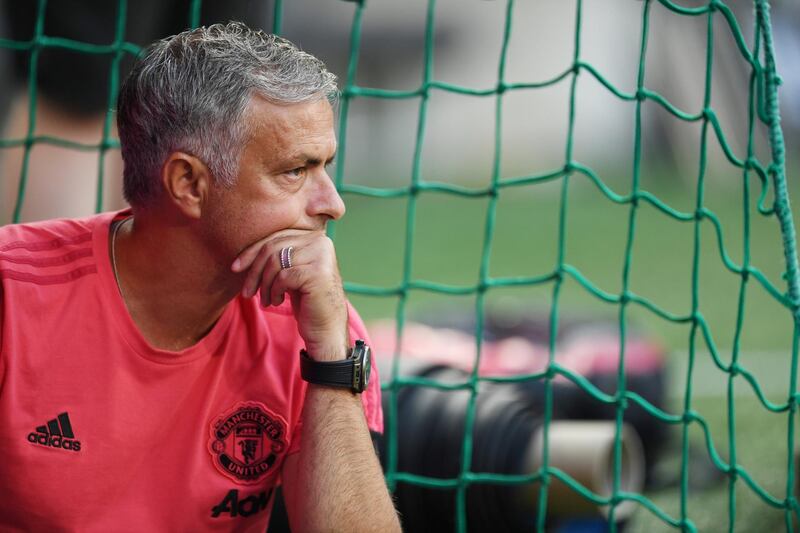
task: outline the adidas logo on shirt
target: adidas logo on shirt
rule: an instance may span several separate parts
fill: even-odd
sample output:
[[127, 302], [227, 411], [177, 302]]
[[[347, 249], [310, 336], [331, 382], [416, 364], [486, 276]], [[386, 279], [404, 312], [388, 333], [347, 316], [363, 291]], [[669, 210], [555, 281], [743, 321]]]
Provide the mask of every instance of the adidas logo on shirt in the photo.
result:
[[32, 432], [28, 434], [27, 439], [30, 443], [45, 446], [70, 450], [77, 452], [81, 449], [81, 442], [75, 439], [68, 413], [65, 412], [58, 415], [57, 418], [49, 421], [45, 425], [39, 426]]

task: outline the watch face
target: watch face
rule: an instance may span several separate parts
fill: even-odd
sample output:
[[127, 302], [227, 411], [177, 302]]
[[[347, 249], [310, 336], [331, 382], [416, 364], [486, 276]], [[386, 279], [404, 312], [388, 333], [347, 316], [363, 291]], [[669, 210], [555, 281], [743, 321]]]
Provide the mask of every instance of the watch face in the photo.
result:
[[363, 389], [366, 389], [369, 383], [371, 372], [372, 361], [371, 360], [371, 349], [366, 345], [364, 349], [364, 354], [362, 364], [362, 371]]

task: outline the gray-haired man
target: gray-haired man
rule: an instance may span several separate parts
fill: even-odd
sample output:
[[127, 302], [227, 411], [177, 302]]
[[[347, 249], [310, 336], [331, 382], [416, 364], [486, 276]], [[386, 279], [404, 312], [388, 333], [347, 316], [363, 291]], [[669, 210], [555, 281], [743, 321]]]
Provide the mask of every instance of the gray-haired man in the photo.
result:
[[335, 79], [319, 61], [284, 40], [233, 23], [188, 31], [152, 45], [134, 68], [119, 94], [118, 119], [125, 168], [124, 189], [132, 210], [77, 219], [0, 228], [0, 266], [3, 296], [0, 374], [0, 452], [4, 458], [0, 473], [0, 527], [92, 531], [265, 530], [276, 486], [283, 485], [291, 527], [298, 531], [399, 531], [399, 524], [368, 434], [383, 427], [377, 379], [369, 380], [370, 358], [363, 325], [344, 297], [333, 246], [324, 233], [326, 222], [344, 215], [344, 206], [325, 170], [336, 152], [331, 101], [336, 95]]

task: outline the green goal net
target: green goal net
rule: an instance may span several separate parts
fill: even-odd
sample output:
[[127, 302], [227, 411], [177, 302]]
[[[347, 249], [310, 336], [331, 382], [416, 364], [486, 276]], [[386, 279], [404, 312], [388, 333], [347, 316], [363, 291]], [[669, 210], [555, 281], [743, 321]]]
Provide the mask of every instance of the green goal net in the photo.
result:
[[[795, 490], [795, 430], [800, 292], [795, 234], [786, 178], [786, 157], [778, 103], [779, 85], [768, 1], [755, 0], [747, 28], [725, 1], [692, 2], [691, 8], [671, 0], [630, 1], [639, 11], [635, 90], [624, 91], [587, 57], [580, 38], [588, 24], [585, 1], [576, 0], [572, 25], [574, 36], [571, 58], [554, 77], [513, 83], [507, 76], [508, 52], [513, 33], [535, 31], [536, 21], [515, 19], [515, 11], [523, 1], [504, 1], [504, 22], [494, 84], [488, 87], [465, 86], [436, 79], [434, 67], [437, 31], [437, 1], [428, 0], [421, 37], [424, 41], [420, 83], [412, 89], [377, 88], [357, 83], [365, 15], [373, 4], [365, 1], [339, 3], [350, 11], [349, 59], [342, 80], [335, 182], [348, 201], [373, 202], [404, 200], [399, 276], [395, 283], [377, 284], [349, 280], [345, 287], [354, 298], [387, 300], [393, 305], [397, 347], [401, 346], [410, 313], [410, 298], [417, 293], [474, 298], [475, 352], [473, 370], [462, 383], [448, 383], [400, 374], [400, 349], [395, 350], [391, 373], [382, 376], [389, 407], [386, 413], [386, 481], [393, 491], [401, 483], [454, 492], [456, 530], [467, 531], [467, 491], [472, 485], [537, 485], [537, 531], [545, 528], [550, 485], [558, 479], [590, 502], [608, 506], [611, 528], [618, 505], [631, 501], [666, 529], [698, 530], [697, 519], [691, 512], [690, 431], [699, 429], [710, 462], [726, 479], [726, 513], [714, 523], [731, 531], [741, 527], [743, 517], [737, 511], [743, 489], [780, 514], [787, 530], [797, 529], [799, 508]], [[103, 209], [106, 155], [120, 146], [113, 134], [113, 111], [107, 111], [101, 136], [94, 144], [37, 133], [37, 68], [42, 49], [55, 48], [110, 57], [107, 107], [113, 108], [120, 81], [120, 62], [142, 49], [125, 38], [126, 18], [134, 6], [119, 0], [113, 41], [100, 45], [48, 34], [44, 15], [48, 0], [38, 0], [35, 30], [30, 40], [0, 39], [0, 47], [29, 57], [27, 132], [22, 138], [0, 137], [0, 149], [21, 149], [23, 153], [19, 176], [3, 176], [3, 180], [17, 180], [12, 220], [20, 221], [27, 196], [28, 170], [35, 145], [51, 145], [98, 154], [95, 210]], [[544, 386], [542, 458], [538, 470], [514, 476], [472, 471], [476, 401], [482, 383], [518, 383], [540, 381]], [[597, 495], [551, 463], [548, 436], [553, 411], [553, 381], [569, 380], [598, 402], [614, 407], [616, 429], [609, 496]], [[458, 476], [446, 479], [416, 475], [398, 468], [398, 393], [407, 388], [430, 388], [468, 393]], [[474, 186], [437, 180], [422, 171], [433, 96], [442, 93], [492, 101], [494, 121], [480, 126], [493, 131], [493, 159], [488, 185]], [[544, 371], [504, 378], [479, 375], [488, 295], [503, 289], [522, 290], [535, 287], [548, 290], [549, 359]], [[418, 203], [433, 195], [463, 199], [484, 199], [486, 206], [476, 278], [470, 283], [442, 283], [416, 275]], [[416, 129], [410, 173], [405, 184], [389, 187], [379, 182], [353, 182], [348, 177], [355, 139], [348, 131], [355, 103], [367, 100], [409, 101], [417, 104]], [[503, 173], [504, 109], [510, 94], [540, 91], [556, 86], [567, 86], [566, 138], [560, 163], [549, 170], [510, 178]], [[556, 260], [543, 272], [493, 276], [492, 259], [501, 199], [523, 189], [532, 193], [548, 185], [557, 185], [555, 226]], [[620, 342], [616, 393], [606, 393], [556, 359], [559, 325], [565, 313], [564, 291], [567, 283], [614, 310]], [[653, 10], [704, 22], [706, 39], [698, 54], [704, 56], [702, 108], [697, 112], [688, 111], [646, 84], [647, 56]], [[644, 313], [655, 321], [685, 326], [683, 374], [675, 377], [682, 385], [680, 403], [666, 411], [626, 388], [626, 341], [633, 313]], [[633, 289], [631, 278], [643, 209], [652, 210], [689, 230], [689, 251], [680, 259], [689, 271], [691, 305], [687, 313], [678, 313]], [[680, 433], [676, 503], [667, 508], [649, 494], [626, 492], [622, 486], [622, 432], [625, 412], [634, 404]], [[610, 95], [633, 108], [633, 145], [620, 147], [633, 157], [629, 183], [616, 185], [575, 152], [575, 125], [579, 112], [578, 85], [592, 79]], [[692, 178], [691, 206], [683, 209], [643, 185], [644, 106], [656, 106], [676, 120], [699, 125], [699, 163]], [[570, 216], [576, 209], [573, 192], [578, 184], [589, 184], [604, 201], [627, 210], [618, 291], [604, 290], [587, 271], [572, 263], [569, 256]], [[789, 381], [777, 401], [766, 393], [754, 367], [759, 362], [743, 359], [741, 343], [748, 321], [747, 302], [757, 294], [770, 298], [793, 328], [781, 369]], [[767, 488], [737, 456], [737, 444], [760, 436], [737, 431], [737, 390], [752, 393], [760, 412], [779, 416], [785, 440], [769, 443], [768, 451], [782, 457], [781, 489]], [[712, 97], [716, 34], [727, 32], [734, 52], [747, 65], [746, 104], [736, 111], [746, 118], [747, 140], [739, 152], [726, 135]], [[702, 271], [709, 248], [736, 282], [730, 349], [717, 347], [718, 332], [704, 313]], [[709, 154], [713, 146], [739, 178], [742, 226], [736, 253], [729, 251], [728, 229], [707, 199]], [[723, 436], [712, 434], [707, 416], [696, 407], [693, 374], [701, 356], [709, 358], [726, 385], [718, 402], [726, 422]], [[774, 220], [772, 232], [781, 236], [783, 281], [775, 282], [750, 255], [755, 242], [750, 220]], [[282, 34], [288, 4], [274, 1], [270, 31]], [[202, 1], [192, 0], [185, 18], [188, 27], [201, 22]], [[759, 154], [755, 138], [758, 127], [767, 131], [768, 155]], [[347, 238], [347, 226], [339, 225], [332, 232], [337, 240]], [[521, 229], [518, 244], [525, 248], [527, 234]]]

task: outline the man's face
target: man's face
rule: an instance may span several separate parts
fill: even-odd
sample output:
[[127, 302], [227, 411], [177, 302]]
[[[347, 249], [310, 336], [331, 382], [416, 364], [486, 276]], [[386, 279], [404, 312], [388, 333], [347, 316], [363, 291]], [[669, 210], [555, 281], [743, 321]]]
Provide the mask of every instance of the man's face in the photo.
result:
[[211, 245], [223, 254], [221, 259], [232, 261], [245, 247], [278, 231], [289, 229], [302, 230], [323, 230], [328, 220], [340, 218], [346, 209], [325, 167], [333, 160], [336, 149], [332, 107], [326, 100], [283, 106], [272, 104], [255, 96], [244, 114], [251, 126], [251, 135], [242, 153], [238, 178], [231, 188], [214, 187], [210, 193], [207, 208], [209, 225], [207, 234], [212, 240]]

